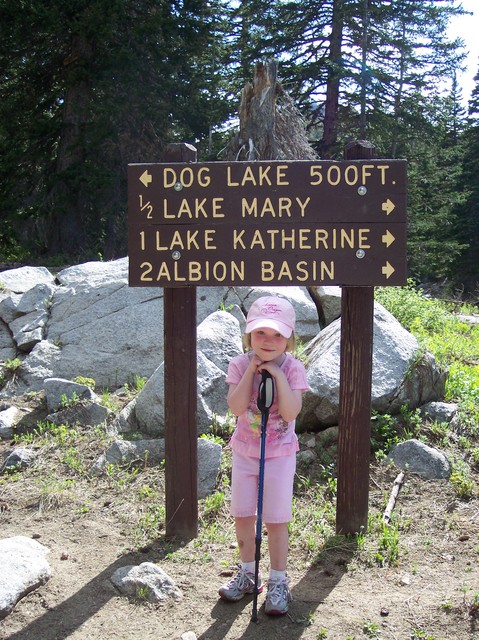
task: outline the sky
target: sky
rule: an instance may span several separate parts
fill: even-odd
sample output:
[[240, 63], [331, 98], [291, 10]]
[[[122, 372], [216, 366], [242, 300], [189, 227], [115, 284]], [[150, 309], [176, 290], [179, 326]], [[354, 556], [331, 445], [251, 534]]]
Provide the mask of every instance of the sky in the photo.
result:
[[465, 42], [465, 48], [468, 53], [468, 57], [466, 61], [467, 71], [457, 77], [462, 90], [463, 100], [466, 106], [474, 86], [474, 76], [478, 73], [479, 63], [479, 0], [460, 0], [464, 9], [474, 13], [474, 16], [469, 15], [459, 16], [451, 20], [449, 34], [453, 37], [461, 37]]

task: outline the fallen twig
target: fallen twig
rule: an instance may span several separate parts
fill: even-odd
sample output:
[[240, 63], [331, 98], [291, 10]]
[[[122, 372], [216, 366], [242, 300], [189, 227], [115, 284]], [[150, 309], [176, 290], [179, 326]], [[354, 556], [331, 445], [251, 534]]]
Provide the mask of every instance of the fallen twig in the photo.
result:
[[384, 512], [383, 517], [384, 522], [388, 524], [390, 520], [392, 512], [395, 506], [396, 500], [405, 477], [405, 471], [401, 471], [395, 479], [393, 486], [388, 503]]

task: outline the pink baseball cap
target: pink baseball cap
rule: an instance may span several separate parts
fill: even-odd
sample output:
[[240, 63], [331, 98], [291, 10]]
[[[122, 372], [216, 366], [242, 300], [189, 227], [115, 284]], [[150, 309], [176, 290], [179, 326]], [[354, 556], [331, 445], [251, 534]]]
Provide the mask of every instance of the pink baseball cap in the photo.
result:
[[286, 338], [290, 337], [294, 329], [295, 323], [295, 313], [294, 309], [288, 300], [273, 296], [265, 296], [257, 299], [252, 305], [248, 313], [245, 333], [249, 333], [258, 328], [270, 328], [277, 331]]

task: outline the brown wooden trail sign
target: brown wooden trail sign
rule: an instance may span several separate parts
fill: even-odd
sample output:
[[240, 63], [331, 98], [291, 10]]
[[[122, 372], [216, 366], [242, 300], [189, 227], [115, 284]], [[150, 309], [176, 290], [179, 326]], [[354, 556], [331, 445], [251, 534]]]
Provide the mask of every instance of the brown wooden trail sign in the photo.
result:
[[[373, 160], [374, 146], [362, 140], [345, 147], [346, 162], [314, 161], [195, 164], [197, 150], [186, 144], [169, 145], [165, 164], [129, 165], [129, 286], [164, 286], [165, 350], [166, 534], [192, 538], [197, 535], [196, 344], [196, 285], [342, 285], [338, 466], [337, 533], [353, 533], [367, 528], [368, 498], [374, 285], [402, 285], [406, 283], [406, 162], [402, 160]], [[221, 266], [230, 260], [246, 264], [233, 270]], [[314, 262], [325, 264], [315, 271], [312, 266]]]
[[177, 287], [185, 286], [334, 285], [401, 285], [406, 283], [406, 160], [352, 160], [339, 162], [319, 161], [283, 161], [133, 164], [128, 167], [130, 285]]

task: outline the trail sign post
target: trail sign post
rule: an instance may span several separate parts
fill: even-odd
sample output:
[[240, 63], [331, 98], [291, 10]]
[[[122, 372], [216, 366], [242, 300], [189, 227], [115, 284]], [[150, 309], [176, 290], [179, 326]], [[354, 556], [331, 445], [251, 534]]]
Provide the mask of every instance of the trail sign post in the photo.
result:
[[[184, 354], [189, 350], [196, 352], [196, 286], [343, 285], [341, 347], [340, 415], [337, 532], [349, 533], [367, 526], [372, 349], [373, 287], [406, 284], [406, 160], [373, 160], [374, 146], [360, 141], [348, 149], [345, 161], [279, 161], [195, 163], [190, 145], [170, 145], [169, 161], [157, 164], [131, 164], [128, 168], [128, 237], [130, 286], [165, 287], [166, 506], [167, 534], [194, 536], [197, 530], [196, 451], [196, 361]], [[175, 371], [177, 362], [188, 368], [187, 382], [182, 385], [181, 374]]]

